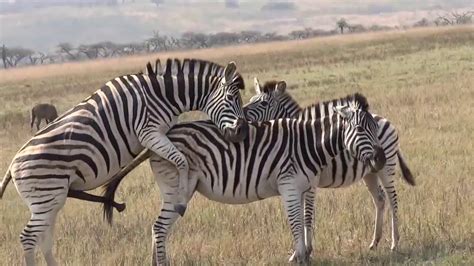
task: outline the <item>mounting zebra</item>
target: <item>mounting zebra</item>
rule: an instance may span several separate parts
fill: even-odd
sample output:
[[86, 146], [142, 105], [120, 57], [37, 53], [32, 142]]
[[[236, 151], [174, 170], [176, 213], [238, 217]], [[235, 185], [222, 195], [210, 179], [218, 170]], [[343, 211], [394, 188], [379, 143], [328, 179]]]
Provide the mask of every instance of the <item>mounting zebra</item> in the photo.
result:
[[[368, 167], [350, 155], [348, 151], [341, 153], [336, 157], [328, 162], [328, 166], [322, 170], [318, 187], [323, 188], [335, 188], [349, 186], [363, 179], [373, 199], [376, 212], [373, 240], [370, 245], [370, 249], [375, 249], [382, 237], [383, 214], [385, 209], [385, 197], [384, 190], [390, 200], [390, 204], [392, 212], [392, 250], [396, 248], [399, 240], [398, 223], [398, 204], [394, 181], [395, 168], [398, 160], [403, 179], [409, 184], [415, 186], [415, 181], [401, 153], [397, 131], [390, 121], [383, 117], [373, 114], [379, 126], [378, 137], [387, 161], [384, 167], [379, 172], [374, 172]], [[269, 81], [261, 87], [256, 77], [254, 83], [256, 95], [252, 97], [244, 109], [247, 119], [253, 121], [266, 121], [271, 119], [292, 118], [303, 120], [310, 120], [332, 115], [332, 106], [348, 104], [344, 99], [330, 101], [325, 104], [318, 104], [302, 109], [298, 104], [286, 91], [286, 82]], [[314, 213], [313, 209], [314, 199], [314, 191], [312, 190], [305, 194], [305, 224], [308, 241], [311, 241]], [[379, 186], [379, 180], [384, 188]]]
[[[306, 246], [304, 237], [303, 204], [303, 194], [318, 183], [317, 175], [331, 157], [335, 156], [345, 148], [349, 149], [356, 157], [378, 170], [382, 168], [385, 161], [384, 155], [377, 143], [376, 133], [379, 127], [368, 111], [368, 103], [363, 95], [355, 94], [348, 97], [349, 106], [337, 107], [337, 114], [322, 120], [302, 121], [284, 119], [250, 124], [248, 137], [241, 143], [229, 143], [218, 134], [217, 128], [208, 121], [202, 121], [178, 124], [169, 131], [168, 137], [188, 159], [190, 166], [190, 187], [194, 189], [186, 196], [189, 201], [196, 190], [211, 200], [231, 204], [242, 204], [280, 195], [286, 208], [295, 243], [295, 255], [290, 259], [306, 263], [312, 250]], [[167, 262], [165, 243], [169, 230], [179, 216], [172, 207], [179, 197], [173, 189], [178, 182], [176, 167], [154, 154], [142, 154], [140, 163], [151, 155], [150, 161], [155, 178], [159, 186], [163, 201], [161, 212], [153, 227], [154, 238], [153, 247], [153, 265]], [[114, 181], [119, 180], [139, 163], [138, 156], [133, 165], [124, 169]], [[117, 183], [110, 183], [108, 189], [115, 191]]]
[[176, 122], [179, 114], [192, 110], [200, 110], [206, 112], [217, 127], [216, 133], [228, 141], [241, 141], [247, 136], [248, 128], [241, 105], [240, 90], [244, 88], [243, 79], [236, 71], [236, 65], [231, 62], [225, 68], [214, 63], [192, 59], [186, 59], [182, 61], [168, 59], [163, 69], [158, 59], [154, 68], [148, 62], [146, 73], [142, 73], [114, 78], [97, 91], [40, 131], [23, 146], [15, 156], [0, 186], [0, 198], [12, 178], [19, 193], [28, 206], [32, 214], [30, 219], [20, 236], [27, 265], [35, 265], [35, 249], [39, 245], [49, 266], [56, 264], [52, 251], [54, 226], [57, 214], [64, 204], [67, 196], [90, 199], [89, 195], [81, 191], [91, 190], [111, 181], [111, 178], [127, 165], [145, 148], [151, 150], [154, 154], [163, 158], [178, 169], [178, 185], [173, 188], [182, 198], [175, 201], [174, 210], [182, 216], [187, 202], [185, 195], [190, 193], [187, 188], [189, 167], [188, 162], [166, 135], [168, 131]]

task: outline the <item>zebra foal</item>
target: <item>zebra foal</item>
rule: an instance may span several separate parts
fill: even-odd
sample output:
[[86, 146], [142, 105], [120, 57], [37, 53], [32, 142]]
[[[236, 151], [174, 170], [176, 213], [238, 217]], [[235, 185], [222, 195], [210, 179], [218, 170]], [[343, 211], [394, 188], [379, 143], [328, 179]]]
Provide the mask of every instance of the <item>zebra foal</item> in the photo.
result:
[[[352, 156], [346, 151], [333, 158], [321, 172], [319, 186], [321, 188], [335, 188], [348, 186], [363, 179], [372, 197], [375, 207], [375, 221], [373, 239], [369, 247], [374, 250], [382, 237], [383, 214], [385, 209], [385, 193], [388, 197], [392, 213], [392, 239], [391, 250], [396, 249], [399, 240], [398, 221], [398, 202], [394, 182], [395, 169], [398, 161], [401, 170], [403, 179], [410, 185], [415, 186], [415, 181], [404, 159], [399, 146], [398, 134], [394, 126], [388, 119], [374, 114], [374, 119], [378, 122], [379, 130], [377, 135], [386, 157], [387, 162], [380, 171], [374, 172], [368, 167]], [[332, 106], [348, 104], [347, 99], [337, 99], [305, 108], [301, 108], [297, 102], [286, 92], [286, 83], [274, 81], [268, 82], [261, 86], [257, 78], [254, 79], [255, 94], [244, 108], [247, 119], [254, 121], [263, 121], [282, 118], [293, 118], [303, 120], [319, 119], [333, 114]], [[309, 191], [305, 195], [305, 218], [308, 242], [311, 241], [314, 216], [313, 208], [314, 198], [314, 191]], [[379, 181], [383, 187], [379, 186]]]
[[[243, 79], [236, 71], [235, 63], [229, 63], [225, 68], [214, 63], [195, 59], [175, 60], [167, 59], [165, 68], [158, 59], [154, 68], [148, 63], [146, 73], [122, 76], [111, 80], [100, 89], [40, 131], [23, 146], [15, 156], [0, 186], [0, 199], [9, 181], [13, 179], [18, 192], [27, 205], [32, 215], [20, 236], [26, 265], [35, 265], [35, 248], [40, 247], [48, 265], [57, 265], [52, 253], [54, 226], [57, 214], [64, 204], [67, 196], [86, 199], [84, 191], [94, 189], [107, 183], [136, 157], [145, 148], [169, 162], [178, 169], [178, 186], [172, 188], [182, 195], [189, 193], [187, 188], [189, 167], [186, 158], [174, 145], [166, 135], [168, 131], [176, 122], [179, 114], [192, 110], [200, 110], [206, 112], [216, 126], [218, 134], [227, 141], [240, 141], [247, 135], [248, 127], [241, 105], [240, 90], [244, 88]], [[187, 202], [184, 198], [175, 201], [174, 210], [182, 216]]]

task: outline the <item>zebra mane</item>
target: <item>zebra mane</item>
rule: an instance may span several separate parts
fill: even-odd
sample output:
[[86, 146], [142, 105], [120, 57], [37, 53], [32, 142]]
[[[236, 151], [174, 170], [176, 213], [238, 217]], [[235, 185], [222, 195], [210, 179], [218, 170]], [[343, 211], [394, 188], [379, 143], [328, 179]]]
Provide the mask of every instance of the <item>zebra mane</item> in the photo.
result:
[[[199, 65], [199, 69], [203, 69], [208, 68], [209, 70], [210, 76], [218, 77], [222, 77], [224, 74], [225, 67], [213, 62], [208, 61], [199, 59], [189, 59], [187, 58], [182, 60], [175, 58], [176, 59], [168, 58], [163, 66], [161, 63], [160, 58], [156, 60], [153, 67], [151, 62], [148, 62], [144, 74], [155, 77], [158, 76], [176, 76], [179, 72], [185, 75], [189, 75], [191, 67], [195, 68], [196, 64]], [[242, 76], [236, 71], [235, 74], [230, 82], [238, 86], [241, 90], [245, 88], [244, 80]], [[199, 73], [194, 73], [195, 76]]]
[[303, 108], [302, 113], [309, 112], [312, 110], [321, 110], [321, 114], [328, 112], [332, 112], [329, 107], [331, 105], [334, 107], [338, 105], [348, 105], [355, 109], [359, 109], [366, 112], [369, 111], [369, 104], [366, 97], [359, 93], [354, 93], [356, 94], [351, 94], [341, 98], [330, 100], [325, 101], [316, 103]]

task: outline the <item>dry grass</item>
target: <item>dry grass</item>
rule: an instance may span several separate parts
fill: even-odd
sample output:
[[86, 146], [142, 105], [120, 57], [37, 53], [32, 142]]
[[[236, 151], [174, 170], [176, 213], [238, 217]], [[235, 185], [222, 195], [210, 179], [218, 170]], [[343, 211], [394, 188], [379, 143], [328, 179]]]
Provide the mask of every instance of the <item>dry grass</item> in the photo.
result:
[[[401, 233], [400, 250], [394, 254], [389, 251], [389, 223], [385, 222], [384, 237], [377, 251], [369, 251], [374, 213], [369, 194], [361, 183], [346, 189], [319, 190], [317, 198], [317, 229], [315, 234], [316, 248], [313, 259], [314, 264], [474, 264], [474, 183], [473, 178], [474, 144], [474, 32], [473, 27], [434, 29], [334, 37], [302, 41], [185, 52], [165, 55], [182, 57], [193, 56], [223, 62], [235, 60], [247, 83], [246, 99], [252, 94], [251, 79], [256, 74], [262, 80], [275, 78], [286, 79], [295, 89], [289, 91], [303, 104], [344, 95], [357, 90], [367, 95], [374, 111], [391, 119], [400, 131], [401, 145], [419, 185], [413, 188], [397, 181], [400, 209]], [[193, 200], [185, 217], [178, 222], [170, 235], [169, 254], [176, 264], [284, 264], [292, 245], [288, 226], [278, 198], [240, 206], [231, 206], [211, 202], [198, 195]], [[98, 205], [70, 199], [58, 219], [55, 252], [63, 265], [140, 265], [149, 262], [151, 226], [159, 211], [159, 193], [146, 164], [133, 172], [121, 189], [118, 198], [128, 201], [128, 209], [116, 217], [116, 224], [111, 228], [101, 221], [101, 211]], [[28, 109], [37, 101], [53, 101], [62, 111], [72, 106], [116, 74], [140, 70], [152, 56], [0, 71], [0, 144], [2, 148], [0, 169], [6, 170], [15, 152], [31, 135], [26, 121]], [[0, 265], [20, 264], [22, 254], [18, 236], [30, 215], [14, 188], [10, 185], [0, 205]], [[198, 115], [186, 115], [185, 119], [194, 118]]]

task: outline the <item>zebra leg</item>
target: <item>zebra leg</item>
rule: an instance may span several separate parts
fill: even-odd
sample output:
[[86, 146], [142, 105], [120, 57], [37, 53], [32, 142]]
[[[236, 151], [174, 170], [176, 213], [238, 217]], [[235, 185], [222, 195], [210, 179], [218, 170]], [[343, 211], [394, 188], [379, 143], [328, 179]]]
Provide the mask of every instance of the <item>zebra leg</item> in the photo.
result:
[[[159, 188], [162, 199], [162, 205], [160, 214], [152, 228], [153, 235], [152, 242], [152, 248], [153, 252], [152, 259], [152, 265], [165, 265], [169, 264], [167, 259], [166, 250], [166, 246], [165, 246], [168, 234], [172, 226], [181, 215], [174, 208], [180, 198], [186, 198], [186, 203], [191, 199], [193, 192], [188, 195], [180, 196], [176, 188], [179, 182], [177, 178], [178, 171], [174, 165], [164, 159], [152, 154], [150, 162], [154, 176]], [[197, 183], [197, 180], [191, 180], [191, 184], [195, 187]]]
[[[35, 265], [35, 248], [39, 245], [42, 251], [48, 266], [53, 266], [57, 264], [52, 253], [54, 224], [55, 224], [57, 214], [64, 205], [67, 195], [67, 189], [64, 189], [64, 191], [60, 191], [59, 194], [55, 194], [50, 197], [47, 196], [43, 197], [38, 202], [38, 198], [29, 198], [28, 195], [21, 195], [27, 201], [29, 208], [32, 213], [32, 216], [20, 235], [20, 241], [23, 247], [26, 266]], [[20, 185], [17, 189], [20, 191]]]
[[[308, 257], [310, 257], [313, 250], [312, 241], [315, 211], [314, 213], [314, 206], [315, 188], [311, 188], [310, 190], [305, 193], [304, 194], [304, 225], [305, 233], [304, 231], [305, 239], [306, 253]], [[294, 251], [291, 257], [294, 258], [296, 255], [296, 251]]]
[[397, 195], [394, 183], [395, 183], [393, 177], [393, 172], [385, 171], [387, 169], [382, 169], [383, 172], [379, 176], [384, 188], [386, 194], [389, 200], [390, 205], [392, 214], [391, 220], [392, 226], [392, 239], [391, 250], [395, 250], [398, 244], [399, 239], [398, 222], [398, 202]]
[[305, 233], [305, 238], [306, 248], [308, 255], [309, 256], [310, 256], [313, 250], [312, 241], [315, 212], [314, 208], [315, 192], [315, 188], [312, 188], [304, 194], [304, 211]]
[[[159, 217], [156, 220], [152, 227], [153, 236], [152, 239], [152, 265], [167, 265], [168, 263], [166, 252], [166, 242], [169, 231], [176, 220], [180, 217], [178, 213], [174, 210], [174, 205], [173, 201], [168, 198], [163, 197], [163, 202]], [[161, 192], [161, 186], [160, 189]]]
[[289, 259], [290, 262], [295, 262], [299, 263], [308, 264], [309, 262], [309, 256], [308, 256], [305, 244], [305, 232], [304, 228], [303, 205], [303, 193], [300, 191], [298, 189], [293, 178], [285, 178], [279, 181], [278, 188], [279, 192], [282, 197], [283, 204], [285, 208], [290, 226], [291, 231], [294, 239], [294, 248], [295, 250], [293, 254]]
[[363, 178], [364, 182], [368, 189], [371, 194], [375, 208], [375, 215], [374, 228], [373, 239], [369, 247], [371, 250], [376, 248], [382, 236], [383, 222], [383, 217], [385, 209], [385, 197], [383, 189], [378, 185], [378, 179], [376, 175], [371, 173], [364, 176]]
[[178, 200], [174, 202], [174, 207], [175, 211], [179, 213], [179, 215], [183, 216], [185, 212], [187, 204], [186, 196], [190, 192], [188, 191], [189, 173], [189, 166], [188, 162], [186, 158], [174, 145], [167, 136], [159, 132], [155, 132], [147, 134], [145, 138], [141, 140], [142, 145], [143, 145], [157, 155], [167, 160], [173, 164], [178, 171], [178, 187], [176, 187], [176, 191], [175, 195], [178, 195]]
[[38, 117], [36, 120], [36, 126], [37, 130], [39, 130], [41, 122], [41, 118]]
[[35, 115], [33, 111], [32, 110], [31, 116], [30, 129], [33, 130], [33, 126], [35, 121]]
[[47, 231], [46, 230], [45, 235], [40, 246], [40, 247], [45, 258], [46, 262], [48, 266], [54, 266], [58, 265], [52, 253], [53, 241], [54, 229], [55, 221], [53, 221], [51, 225]]

